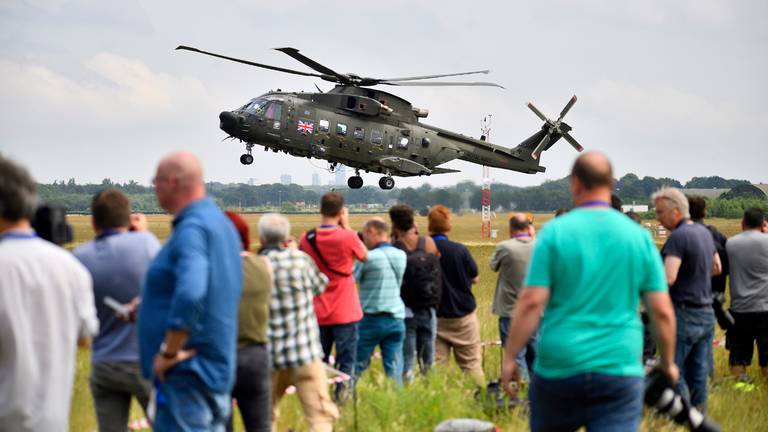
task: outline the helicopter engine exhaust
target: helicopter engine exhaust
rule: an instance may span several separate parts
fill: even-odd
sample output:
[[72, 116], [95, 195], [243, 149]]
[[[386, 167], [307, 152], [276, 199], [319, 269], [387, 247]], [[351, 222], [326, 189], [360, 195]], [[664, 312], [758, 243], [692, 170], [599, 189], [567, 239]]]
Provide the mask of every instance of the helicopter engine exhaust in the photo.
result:
[[429, 110], [427, 109], [412, 107], [412, 110], [414, 114], [417, 118], [425, 118], [429, 115]]

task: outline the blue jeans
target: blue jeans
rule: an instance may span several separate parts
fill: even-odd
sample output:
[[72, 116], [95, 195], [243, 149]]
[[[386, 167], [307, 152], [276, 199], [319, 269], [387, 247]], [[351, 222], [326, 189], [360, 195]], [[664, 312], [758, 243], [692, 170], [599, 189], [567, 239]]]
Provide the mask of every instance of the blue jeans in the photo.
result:
[[[530, 376], [533, 370], [533, 366], [536, 355], [536, 347], [538, 335], [538, 330], [532, 334], [532, 335], [524, 347], [517, 353], [516, 362], [522, 380], [526, 381], [530, 381]], [[508, 337], [508, 331], [510, 322], [510, 318], [506, 317], [499, 317], [499, 327], [500, 339], [503, 347], [506, 346], [506, 342]]]
[[[329, 359], [334, 343], [336, 346], [335, 368], [353, 377], [355, 376], [355, 368], [358, 339], [358, 322], [344, 324], [320, 326], [320, 337], [324, 355], [323, 361], [328, 365]], [[338, 401], [348, 385], [347, 383], [337, 383], [334, 395]]]
[[707, 392], [707, 381], [709, 360], [713, 337], [715, 319], [712, 307], [688, 308], [675, 305], [675, 313], [677, 322], [676, 331], [676, 341], [675, 362], [680, 371], [680, 379], [678, 383], [678, 388], [682, 395], [690, 400], [692, 404], [706, 414]]
[[418, 358], [420, 370], [422, 374], [426, 374], [434, 363], [435, 343], [437, 324], [436, 313], [435, 308], [421, 308], [417, 309], [412, 309], [413, 317], [405, 319], [406, 334], [403, 346], [403, 378], [407, 380], [412, 379], [415, 360]]
[[563, 379], [546, 379], [534, 373], [529, 393], [531, 408], [530, 424], [532, 432], [545, 431], [574, 431], [583, 426], [590, 432], [637, 431], [642, 413], [644, 382], [641, 377], [584, 373]]
[[381, 348], [384, 370], [387, 376], [394, 379], [398, 384], [402, 384], [403, 358], [403, 343], [405, 336], [405, 325], [403, 319], [396, 318], [389, 314], [365, 314], [359, 325], [359, 333], [360, 337], [357, 348], [357, 360], [356, 369], [358, 376], [369, 366], [372, 353], [378, 344]]
[[231, 397], [229, 393], [211, 393], [205, 385], [195, 374], [187, 372], [172, 373], [165, 374], [165, 382], [159, 385], [159, 393], [156, 413], [153, 425], [153, 430], [161, 432], [166, 431], [180, 431], [189, 432], [198, 431], [223, 432], [231, 414]]

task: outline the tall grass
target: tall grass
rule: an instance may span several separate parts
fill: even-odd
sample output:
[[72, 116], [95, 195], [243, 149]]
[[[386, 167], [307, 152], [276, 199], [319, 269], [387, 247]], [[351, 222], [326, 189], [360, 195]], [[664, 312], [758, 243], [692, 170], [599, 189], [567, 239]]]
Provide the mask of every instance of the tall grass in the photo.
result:
[[[357, 403], [351, 401], [341, 407], [341, 417], [337, 425], [337, 431], [428, 431], [441, 421], [450, 418], [472, 417], [492, 421], [506, 431], [527, 430], [527, 415], [522, 408], [506, 411], [497, 411], [485, 407], [475, 399], [475, 389], [469, 379], [463, 375], [453, 363], [446, 368], [437, 367], [428, 377], [420, 378], [403, 388], [398, 388], [385, 378], [379, 361], [374, 361], [372, 366], [360, 379], [357, 389]], [[723, 431], [768, 431], [768, 382], [761, 375], [755, 359], [748, 371], [755, 381], [752, 391], [734, 388], [736, 381], [728, 375], [727, 350], [715, 346], [715, 378], [709, 385], [709, 415], [721, 425]], [[491, 303], [497, 276], [490, 270], [488, 263], [496, 242], [506, 238], [505, 219], [500, 218], [494, 221], [492, 228], [499, 230], [499, 238], [495, 241], [479, 240], [480, 228], [479, 214], [454, 218], [454, 229], [449, 237], [467, 244], [480, 269], [480, 282], [474, 287], [483, 340], [498, 340], [497, 318], [491, 314]], [[87, 379], [90, 367], [90, 352], [82, 349], [78, 355], [77, 368], [70, 423], [70, 431], [96, 431], [96, 422]], [[291, 395], [284, 398], [281, 406], [280, 431], [294, 430], [303, 431], [307, 429], [297, 396]], [[488, 379], [498, 379], [501, 359], [499, 347], [489, 346], [484, 349], [484, 367]], [[668, 421], [646, 412], [641, 427], [641, 431], [667, 431], [684, 430], [675, 427]], [[163, 240], [169, 235], [170, 216], [150, 215], [150, 229]], [[92, 238], [88, 217], [70, 217], [75, 229], [75, 237], [80, 243]], [[317, 216], [291, 215], [294, 236], [319, 223]], [[741, 231], [738, 221], [717, 219], [710, 221], [729, 237]], [[251, 238], [256, 241], [255, 225], [259, 216], [247, 215], [252, 228]], [[359, 228], [367, 216], [352, 215], [352, 225]], [[143, 413], [134, 405], [131, 418], [143, 418]], [[551, 216], [536, 215], [537, 228]], [[419, 218], [418, 222], [422, 231], [426, 231], [426, 218]], [[718, 328], [715, 338], [722, 339], [724, 334]], [[243, 430], [240, 422], [236, 420], [235, 430]]]

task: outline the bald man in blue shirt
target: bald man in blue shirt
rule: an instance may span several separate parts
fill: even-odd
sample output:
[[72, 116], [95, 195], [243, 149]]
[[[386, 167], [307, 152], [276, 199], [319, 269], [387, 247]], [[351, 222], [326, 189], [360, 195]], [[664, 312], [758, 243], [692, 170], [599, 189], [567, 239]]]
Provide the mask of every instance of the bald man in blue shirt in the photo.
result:
[[139, 312], [138, 325], [142, 368], [145, 376], [154, 378], [156, 393], [156, 412], [153, 424], [156, 430], [221, 431], [231, 413], [230, 394], [234, 380], [238, 307], [242, 283], [239, 238], [233, 225], [210, 198], [206, 197], [200, 161], [191, 153], [173, 153], [161, 161], [153, 181], [159, 205], [174, 215], [173, 232], [149, 267]]

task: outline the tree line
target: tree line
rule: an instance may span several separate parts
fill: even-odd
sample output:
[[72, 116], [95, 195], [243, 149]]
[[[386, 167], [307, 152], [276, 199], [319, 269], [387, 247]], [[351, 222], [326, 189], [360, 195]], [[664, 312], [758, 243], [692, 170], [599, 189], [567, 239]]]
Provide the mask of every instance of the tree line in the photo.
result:
[[[367, 186], [360, 189], [337, 188], [345, 197], [346, 202], [353, 210], [370, 209], [382, 209], [397, 202], [408, 204], [421, 212], [435, 204], [443, 204], [456, 211], [471, 209], [481, 210], [481, 187], [471, 181], [463, 181], [448, 187], [433, 187], [427, 183], [415, 188], [409, 187], [386, 191], [373, 186]], [[208, 192], [221, 207], [256, 212], [276, 211], [291, 212], [316, 212], [320, 198], [329, 188], [306, 187], [298, 185], [268, 184], [256, 185], [210, 182], [205, 185]], [[43, 202], [62, 205], [70, 212], [89, 213], [92, 196], [105, 188], [116, 188], [126, 193], [131, 200], [134, 211], [153, 213], [164, 212], [156, 203], [153, 188], [133, 181], [117, 183], [105, 178], [100, 184], [77, 184], [74, 179], [38, 185], [38, 191]], [[547, 181], [538, 186], [520, 187], [501, 183], [492, 185], [492, 209], [498, 211], [522, 210], [531, 211], [552, 211], [573, 206], [570, 195], [568, 177], [559, 180]], [[641, 178], [630, 172], [618, 179], [615, 185], [616, 194], [626, 203], [650, 204], [650, 195], [661, 187], [666, 186], [682, 188], [730, 188], [743, 184], [750, 184], [747, 180], [727, 179], [719, 177], [695, 177], [685, 184], [668, 177], [657, 178], [646, 176]], [[708, 201], [709, 215], [713, 217], [740, 217], [746, 207], [758, 206], [768, 210], [768, 198], [730, 196]]]

